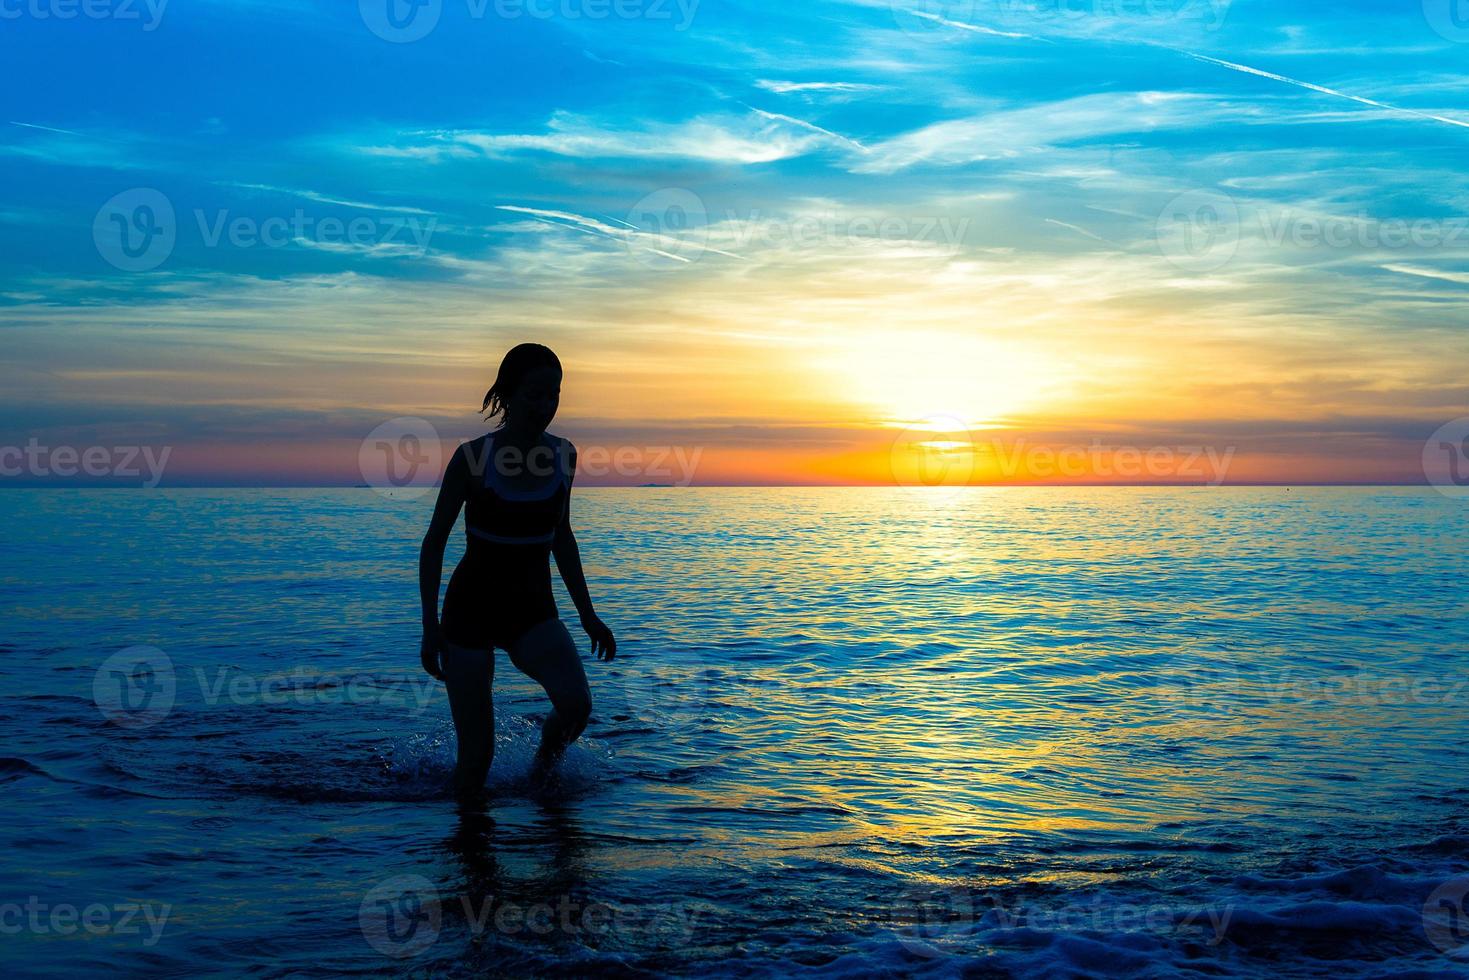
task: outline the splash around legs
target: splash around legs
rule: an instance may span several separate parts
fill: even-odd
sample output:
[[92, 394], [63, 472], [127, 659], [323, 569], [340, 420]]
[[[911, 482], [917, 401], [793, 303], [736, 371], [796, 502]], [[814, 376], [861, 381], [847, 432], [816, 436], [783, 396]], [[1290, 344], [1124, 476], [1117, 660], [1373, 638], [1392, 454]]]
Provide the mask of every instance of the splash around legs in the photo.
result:
[[510, 645], [510, 660], [518, 669], [541, 685], [551, 700], [552, 710], [543, 723], [541, 741], [532, 768], [532, 781], [539, 785], [545, 784], [568, 746], [579, 737], [587, 725], [591, 711], [591, 698], [587, 678], [573, 639], [560, 619], [552, 618], [530, 627]]

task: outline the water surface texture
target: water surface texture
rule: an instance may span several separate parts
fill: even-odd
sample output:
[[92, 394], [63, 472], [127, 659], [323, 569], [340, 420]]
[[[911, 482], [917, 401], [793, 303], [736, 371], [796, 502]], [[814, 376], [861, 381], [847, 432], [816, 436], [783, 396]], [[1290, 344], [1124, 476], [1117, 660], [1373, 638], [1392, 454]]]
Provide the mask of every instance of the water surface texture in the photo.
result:
[[687, 973], [1151, 976], [1464, 975], [1469, 963], [1469, 852], [1464, 503], [1415, 489], [709, 489], [578, 490], [573, 510], [594, 599], [621, 642], [614, 664], [587, 662], [596, 707], [586, 738], [570, 752], [560, 790], [538, 795], [524, 781], [545, 699], [498, 654], [498, 747], [488, 808], [459, 808], [445, 789], [454, 754], [444, 692], [417, 667], [416, 553], [432, 501], [359, 490], [5, 491], [0, 498], [6, 543], [0, 769], [8, 819], [0, 824], [0, 915], [6, 962], [19, 973], [541, 975]]

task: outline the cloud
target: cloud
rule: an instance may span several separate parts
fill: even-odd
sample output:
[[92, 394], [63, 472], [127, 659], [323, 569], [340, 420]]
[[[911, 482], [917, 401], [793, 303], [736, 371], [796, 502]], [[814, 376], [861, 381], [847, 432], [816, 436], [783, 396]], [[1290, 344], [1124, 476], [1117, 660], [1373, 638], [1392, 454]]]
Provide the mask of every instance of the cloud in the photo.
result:
[[800, 156], [827, 145], [849, 143], [837, 135], [792, 118], [754, 110], [744, 115], [707, 115], [676, 123], [650, 123], [633, 127], [557, 112], [549, 121], [546, 132], [535, 134], [493, 133], [462, 130], [449, 130], [407, 134], [422, 141], [405, 146], [369, 147], [364, 152], [380, 155], [414, 156], [431, 160], [441, 155], [462, 156], [471, 150], [488, 157], [507, 157], [526, 152], [540, 152], [575, 158], [682, 159], [749, 164], [768, 163]]
[[322, 203], [357, 209], [421, 215], [428, 216], [433, 212], [410, 206], [372, 203], [344, 199], [302, 189], [285, 188], [264, 184], [231, 182], [230, 186], [248, 190], [255, 190], [294, 196]]
[[[535, 208], [513, 205], [499, 205], [498, 210], [528, 214], [555, 227], [566, 228], [618, 241], [681, 263], [692, 263], [694, 258], [671, 253], [664, 247], [670, 243], [670, 237], [658, 231], [649, 231], [617, 219], [611, 219], [613, 224], [567, 211]], [[705, 243], [698, 244], [695, 252], [709, 252], [736, 259], [744, 257]]]
[[1413, 109], [1396, 106], [1368, 98], [1347, 93], [1336, 89], [1298, 80], [1282, 75], [1193, 52], [1181, 52], [1199, 61], [1220, 66], [1236, 71], [1268, 79], [1395, 113], [1424, 119], [1462, 128], [1469, 128], [1469, 121], [1462, 120]]
[[994, 28], [953, 20], [928, 11], [916, 10], [908, 10], [908, 15], [930, 21], [942, 26], [972, 33], [1005, 38], [1018, 39], [1035, 39], [1034, 35], [1023, 33], [1002, 31]]
[[1246, 120], [1260, 117], [1262, 111], [1190, 93], [1134, 92], [1090, 94], [1055, 102], [991, 112], [940, 122], [868, 146], [868, 156], [853, 168], [859, 172], [888, 173], [921, 164], [953, 166], [1032, 153], [1049, 146], [1123, 135], [1192, 129], [1227, 120]]
[[48, 132], [50, 133], [78, 137], [82, 137], [83, 134], [70, 130], [57, 128], [36, 124], [11, 120], [10, 124], [15, 126]]
[[777, 94], [824, 94], [828, 93], [839, 94], [857, 94], [881, 91], [883, 86], [864, 83], [836, 82], [798, 82], [764, 79], [755, 81], [758, 87]]
[[1469, 273], [1436, 270], [1400, 264], [1388, 264], [1381, 267], [1385, 270], [1407, 275], [1433, 279], [1454, 283], [1469, 285]]

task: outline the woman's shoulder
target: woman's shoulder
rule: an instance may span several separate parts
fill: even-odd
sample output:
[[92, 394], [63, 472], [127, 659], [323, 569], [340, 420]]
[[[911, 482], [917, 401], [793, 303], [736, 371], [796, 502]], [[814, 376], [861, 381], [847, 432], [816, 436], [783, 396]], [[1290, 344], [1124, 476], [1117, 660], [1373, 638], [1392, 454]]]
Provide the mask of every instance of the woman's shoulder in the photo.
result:
[[464, 466], [471, 475], [482, 476], [487, 458], [487, 448], [490, 444], [490, 434], [486, 433], [478, 437], [462, 442], [457, 448], [454, 455], [455, 461]]

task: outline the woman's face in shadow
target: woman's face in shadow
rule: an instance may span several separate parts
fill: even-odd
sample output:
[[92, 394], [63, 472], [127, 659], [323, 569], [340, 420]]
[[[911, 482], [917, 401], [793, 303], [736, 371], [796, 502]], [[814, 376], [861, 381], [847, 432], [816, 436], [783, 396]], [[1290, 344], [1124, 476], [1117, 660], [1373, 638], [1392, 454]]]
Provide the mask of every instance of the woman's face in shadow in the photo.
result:
[[529, 372], [508, 400], [508, 417], [530, 430], [538, 432], [545, 430], [554, 418], [558, 409], [562, 374], [556, 367], [544, 366]]

